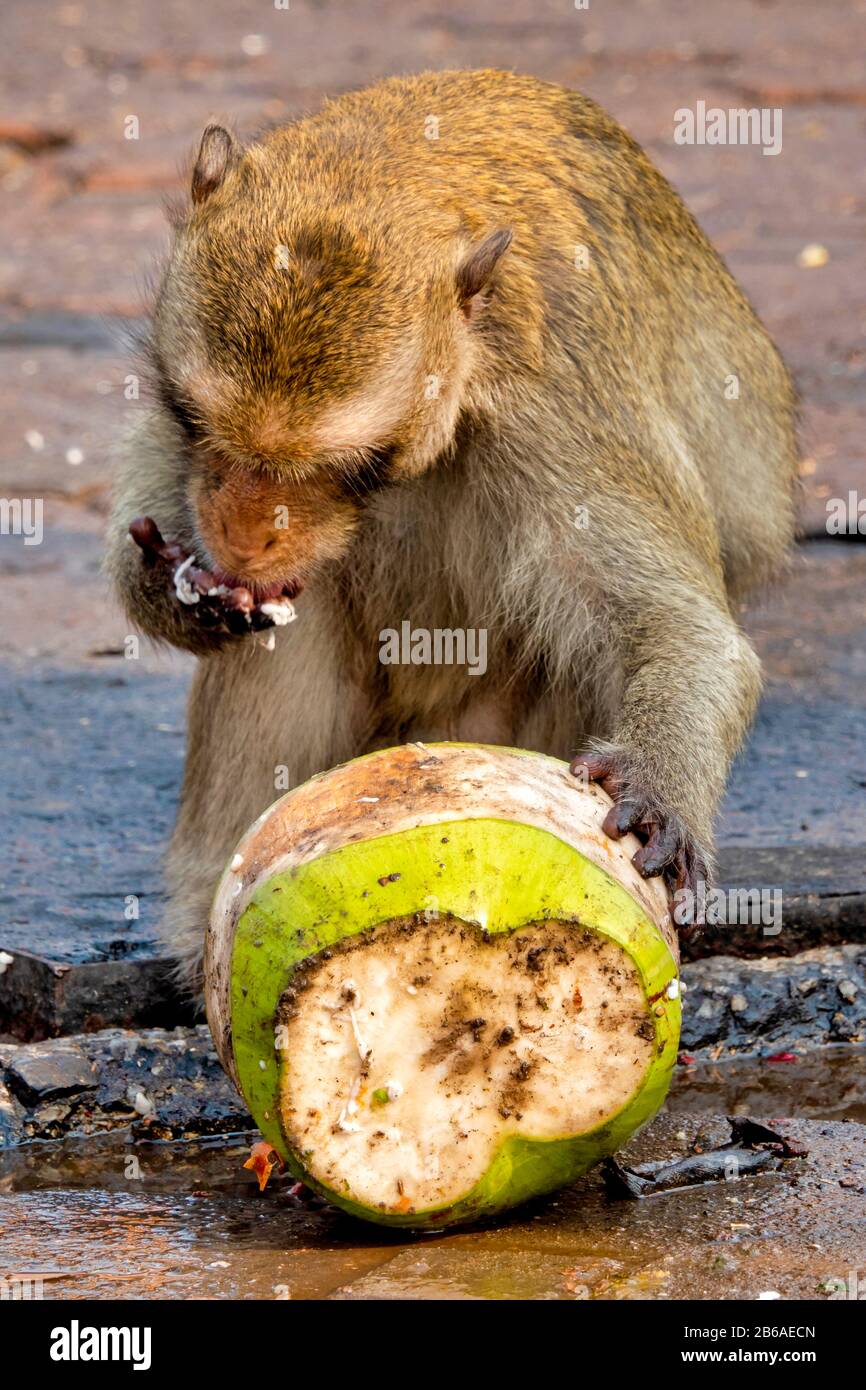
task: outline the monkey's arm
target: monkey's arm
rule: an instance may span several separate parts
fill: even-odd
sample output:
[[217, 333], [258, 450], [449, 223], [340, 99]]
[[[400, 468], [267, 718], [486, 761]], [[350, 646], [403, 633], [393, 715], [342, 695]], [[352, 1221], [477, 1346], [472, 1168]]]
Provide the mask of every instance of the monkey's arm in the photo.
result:
[[129, 618], [149, 636], [203, 656], [249, 632], [274, 626], [246, 589], [227, 589], [194, 563], [193, 526], [186, 495], [185, 445], [181, 430], [164, 412], [155, 409], [139, 423], [122, 448], [104, 567]]
[[646, 878], [662, 872], [673, 887], [695, 888], [696, 882], [709, 876], [712, 859], [712, 824], [731, 762], [750, 724], [760, 693], [760, 666], [752, 647], [731, 616], [723, 589], [697, 572], [692, 557], [674, 555], [667, 549], [643, 547], [633, 558], [630, 574], [618, 594], [614, 629], [625, 677], [622, 701], [610, 743], [600, 743], [573, 762], [572, 769], [600, 782], [615, 800], [604, 827], [615, 839], [633, 828], [645, 842], [634, 861]]

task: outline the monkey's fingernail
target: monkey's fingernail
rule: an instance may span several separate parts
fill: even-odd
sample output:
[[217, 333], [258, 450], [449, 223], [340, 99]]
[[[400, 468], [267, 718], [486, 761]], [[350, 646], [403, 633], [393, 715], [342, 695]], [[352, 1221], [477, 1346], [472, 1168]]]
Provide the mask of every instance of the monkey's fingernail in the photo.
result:
[[591, 755], [581, 755], [572, 760], [569, 771], [576, 776], [585, 775], [594, 781], [605, 774], [608, 766], [606, 761], [599, 757]]
[[154, 521], [148, 517], [137, 517], [129, 524], [128, 533], [150, 561], [155, 560], [157, 550], [163, 543], [163, 538]]
[[611, 838], [618, 839], [628, 831], [637, 813], [637, 808], [632, 802], [613, 806], [605, 818], [602, 827], [603, 831]]
[[647, 854], [645, 849], [636, 853], [632, 861], [635, 866], [643, 877], [648, 878], [658, 875], [665, 866], [667, 860], [664, 854]]
[[676, 858], [678, 847], [677, 837], [672, 827], [665, 823], [660, 823], [656, 820], [647, 822], [639, 827], [639, 831], [646, 836], [646, 842], [634, 857], [633, 862], [643, 876], [648, 877], [658, 874]]

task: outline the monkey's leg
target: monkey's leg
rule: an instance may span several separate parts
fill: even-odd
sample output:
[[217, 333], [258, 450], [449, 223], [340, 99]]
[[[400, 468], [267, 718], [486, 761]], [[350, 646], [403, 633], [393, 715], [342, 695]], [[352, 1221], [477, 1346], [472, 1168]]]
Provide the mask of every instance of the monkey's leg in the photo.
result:
[[663, 873], [672, 888], [695, 892], [698, 882], [707, 880], [712, 867], [712, 822], [731, 762], [751, 721], [760, 693], [760, 664], [751, 646], [730, 615], [722, 597], [717, 601], [704, 590], [684, 587], [681, 576], [641, 573], [649, 592], [660, 597], [623, 624], [620, 634], [626, 683], [611, 742], [596, 741], [590, 751], [574, 758], [572, 772], [599, 781], [615, 801], [603, 827], [614, 839], [633, 829], [645, 842], [633, 861], [645, 878]]
[[363, 752], [371, 721], [371, 696], [349, 677], [345, 641], [336, 607], [327, 595], [319, 589], [306, 591], [297, 622], [277, 631], [274, 651], [244, 640], [199, 663], [189, 699], [189, 740], [180, 808], [167, 859], [166, 876], [170, 897], [160, 930], [169, 954], [178, 961], [180, 978], [192, 987], [198, 987], [204, 932], [214, 891], [237, 842], [257, 817], [284, 792], [314, 774]]

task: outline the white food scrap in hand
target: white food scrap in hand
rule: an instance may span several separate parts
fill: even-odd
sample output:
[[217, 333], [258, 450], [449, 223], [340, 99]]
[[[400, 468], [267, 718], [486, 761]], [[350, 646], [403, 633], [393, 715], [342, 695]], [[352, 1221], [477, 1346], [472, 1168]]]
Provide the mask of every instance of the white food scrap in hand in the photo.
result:
[[261, 603], [260, 609], [261, 613], [272, 621], [275, 626], [287, 625], [296, 619], [296, 610], [289, 599]]
[[186, 605], [196, 605], [200, 600], [200, 595], [195, 589], [187, 577], [187, 571], [194, 563], [195, 557], [191, 555], [176, 568], [173, 577], [177, 598]]

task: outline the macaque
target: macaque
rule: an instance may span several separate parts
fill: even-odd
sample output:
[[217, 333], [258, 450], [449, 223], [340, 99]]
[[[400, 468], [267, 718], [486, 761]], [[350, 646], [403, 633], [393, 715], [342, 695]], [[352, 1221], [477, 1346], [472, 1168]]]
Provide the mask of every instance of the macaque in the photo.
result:
[[[168, 859], [170, 902], [162, 930], [185, 980], [196, 984], [209, 903], [235, 842], [284, 789], [364, 751], [406, 740], [469, 740], [537, 749], [571, 760], [574, 773], [600, 781], [614, 799], [604, 827], [612, 837], [637, 833], [639, 871], [689, 888], [712, 873], [712, 817], [760, 694], [759, 660], [736, 620], [740, 599], [779, 571], [792, 538], [796, 403], [787, 371], [749, 304], [681, 201], [631, 137], [587, 97], [504, 71], [458, 72], [389, 79], [241, 148], [222, 127], [206, 129], [153, 313], [151, 348], [156, 400], [124, 445], [106, 564], [128, 614], [145, 633], [196, 654], [183, 796]], [[486, 631], [487, 669], [381, 661], [381, 634], [410, 621], [413, 629]]]

